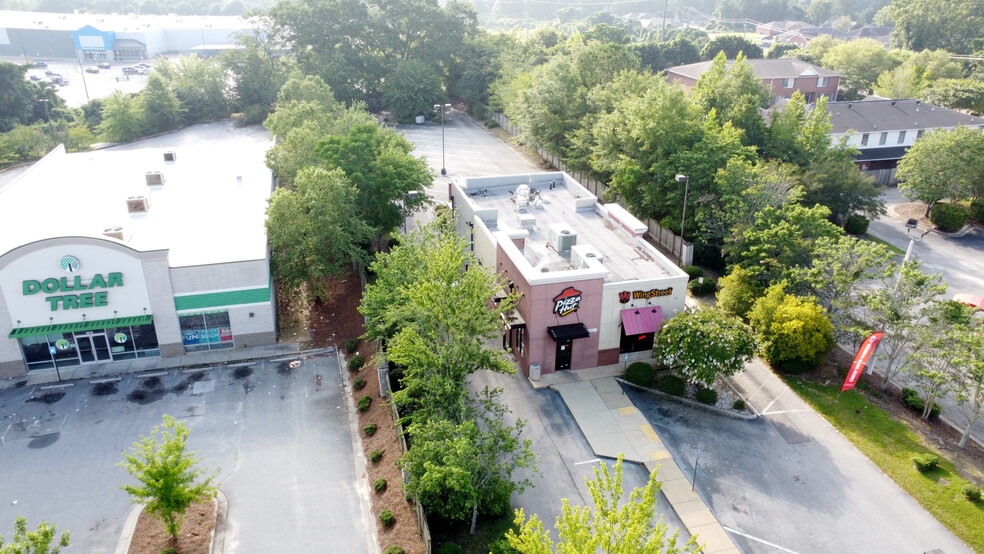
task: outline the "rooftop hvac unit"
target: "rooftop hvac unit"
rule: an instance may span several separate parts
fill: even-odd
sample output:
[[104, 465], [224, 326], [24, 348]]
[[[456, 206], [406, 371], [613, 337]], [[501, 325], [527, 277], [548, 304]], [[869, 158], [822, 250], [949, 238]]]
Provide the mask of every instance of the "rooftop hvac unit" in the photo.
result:
[[597, 260], [599, 262], [604, 262], [604, 257], [594, 246], [587, 244], [577, 245], [572, 247], [571, 252], [571, 260], [574, 266], [580, 269], [584, 269], [588, 267], [588, 260], [593, 259]]
[[120, 226], [116, 226], [105, 229], [102, 234], [107, 237], [116, 239], [122, 241], [126, 241], [127, 238], [124, 227]]
[[145, 196], [135, 196], [127, 198], [127, 208], [129, 213], [143, 213], [148, 211], [149, 207], [149, 199]]
[[146, 184], [149, 186], [160, 185], [164, 184], [165, 180], [163, 172], [159, 171], [154, 171], [145, 173]]
[[163, 153], [163, 157], [165, 162], [175, 162], [176, 160], [176, 153], [173, 151], [167, 151]]
[[570, 251], [577, 241], [577, 234], [567, 226], [563, 224], [556, 224], [549, 227], [548, 239], [550, 243], [558, 253], [565, 253]]

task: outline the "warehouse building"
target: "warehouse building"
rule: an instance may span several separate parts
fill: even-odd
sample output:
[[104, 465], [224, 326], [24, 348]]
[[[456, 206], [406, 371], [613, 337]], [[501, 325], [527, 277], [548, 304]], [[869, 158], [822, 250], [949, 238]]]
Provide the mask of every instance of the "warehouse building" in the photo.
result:
[[564, 172], [468, 178], [452, 184], [457, 231], [469, 239], [479, 262], [502, 275], [511, 291], [520, 293], [517, 307], [503, 318], [503, 347], [512, 351], [526, 375], [533, 379], [557, 371], [581, 369], [650, 357], [654, 339], [665, 320], [684, 310], [688, 276], [643, 238], [647, 227], [618, 204], [604, 204]]
[[265, 228], [265, 210], [274, 183], [264, 161], [264, 153], [272, 144], [263, 128], [236, 129], [230, 122], [192, 126], [182, 131], [104, 150], [69, 154], [60, 146], [0, 191], [0, 378], [71, 366], [162, 356], [180, 356], [187, 352], [274, 344], [277, 321]]

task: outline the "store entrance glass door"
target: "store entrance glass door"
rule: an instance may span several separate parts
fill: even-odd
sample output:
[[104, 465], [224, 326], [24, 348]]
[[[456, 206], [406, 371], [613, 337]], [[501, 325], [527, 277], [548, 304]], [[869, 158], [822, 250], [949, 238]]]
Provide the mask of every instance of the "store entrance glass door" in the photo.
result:
[[555, 371], [568, 370], [571, 368], [572, 352], [572, 340], [558, 340], [556, 345]]
[[108, 361], [112, 359], [107, 338], [104, 334], [81, 335], [77, 334], [75, 337], [78, 352], [82, 363], [90, 363]]

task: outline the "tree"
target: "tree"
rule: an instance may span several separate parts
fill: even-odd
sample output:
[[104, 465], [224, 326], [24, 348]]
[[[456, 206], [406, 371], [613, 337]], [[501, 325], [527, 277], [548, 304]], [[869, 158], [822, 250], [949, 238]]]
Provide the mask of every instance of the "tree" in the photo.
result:
[[358, 124], [350, 128], [348, 133], [330, 136], [318, 144], [316, 152], [321, 161], [329, 167], [341, 169], [358, 191], [356, 209], [359, 216], [379, 234], [388, 232], [401, 224], [407, 215], [427, 204], [429, 200], [424, 191], [432, 182], [433, 176], [424, 158], [412, 156], [414, 145], [394, 130], [373, 124]]
[[929, 419], [936, 400], [949, 392], [953, 379], [961, 364], [966, 361], [966, 341], [962, 339], [960, 327], [966, 327], [966, 324], [949, 322], [942, 318], [934, 318], [932, 325], [925, 326], [921, 329], [914, 348], [910, 355], [913, 357], [913, 366], [910, 376], [912, 385], [920, 392], [920, 396], [924, 403], [924, 408], [921, 415], [922, 419]]
[[14, 533], [10, 541], [6, 541], [0, 535], [0, 554], [58, 554], [61, 548], [69, 547], [70, 533], [63, 532], [56, 545], [52, 548], [52, 543], [56, 537], [56, 529], [54, 525], [43, 521], [35, 531], [27, 531], [27, 518], [17, 516], [14, 523]]
[[701, 59], [705, 60], [709, 60], [713, 59], [723, 52], [727, 59], [736, 59], [740, 54], [744, 54], [744, 57], [750, 59], [760, 59], [764, 56], [761, 47], [740, 35], [720, 35], [711, 40], [705, 45], [701, 51]]
[[399, 121], [410, 122], [415, 116], [431, 113], [435, 102], [443, 102], [443, 93], [437, 69], [416, 60], [408, 60], [397, 63], [393, 71], [384, 84], [382, 88], [385, 104]]
[[930, 316], [939, 313], [938, 297], [945, 293], [947, 287], [939, 274], [927, 275], [921, 271], [919, 261], [909, 261], [899, 266], [897, 275], [893, 278], [894, 271], [887, 272], [881, 286], [866, 290], [860, 294], [863, 308], [858, 317], [859, 323], [858, 335], [879, 331], [885, 333], [879, 344], [876, 358], [886, 360], [882, 373], [884, 378], [881, 388], [885, 390], [893, 377], [910, 367], [913, 360], [908, 354], [916, 343], [921, 327], [927, 324]]
[[959, 448], [965, 448], [968, 439], [973, 426], [984, 414], [984, 334], [978, 330], [964, 329], [960, 336], [962, 342], [965, 346], [963, 360], [952, 382], [953, 389], [956, 394], [957, 408], [964, 418], [964, 429], [958, 444]]
[[726, 244], [724, 251], [729, 261], [751, 271], [765, 284], [775, 283], [785, 278], [794, 268], [808, 266], [814, 257], [813, 250], [816, 241], [824, 237], [833, 238], [841, 235], [841, 229], [828, 221], [830, 210], [820, 205], [810, 208], [790, 203], [777, 208], [769, 206], [758, 212], [756, 222], [739, 233], [733, 243]]
[[970, 54], [983, 48], [980, 29], [984, 27], [984, 7], [978, 0], [954, 0], [941, 4], [932, 0], [893, 0], [889, 8], [889, 16], [894, 23], [893, 40], [897, 46], [910, 50], [920, 51], [926, 49], [942, 49], [959, 54]]
[[537, 455], [532, 452], [532, 441], [519, 438], [526, 424], [520, 419], [513, 425], [508, 425], [503, 421], [509, 409], [494, 400], [502, 392], [486, 389], [479, 406], [471, 408], [469, 417], [458, 423], [442, 419], [426, 419], [416, 421], [407, 429], [412, 446], [397, 464], [409, 475], [404, 490], [409, 496], [421, 502], [427, 513], [453, 520], [470, 520], [470, 532], [474, 535], [478, 516], [482, 514], [499, 515], [506, 513], [512, 492], [520, 493], [533, 484], [529, 476], [514, 482], [513, 475], [521, 469], [536, 471]]
[[167, 532], [176, 540], [186, 509], [194, 502], [201, 502], [214, 498], [218, 491], [212, 484], [216, 474], [206, 476], [205, 471], [196, 467], [202, 459], [186, 452], [187, 440], [191, 433], [187, 425], [168, 415], [164, 415], [162, 424], [154, 427], [150, 436], [142, 436], [140, 441], [133, 444], [130, 452], [124, 454], [125, 460], [119, 464], [141, 483], [140, 485], [126, 485], [122, 487], [130, 496], [133, 503], [144, 504], [146, 511], [161, 520]]
[[27, 66], [19, 66], [15, 64], [3, 61], [0, 65], [0, 133], [9, 132], [16, 124], [29, 125], [35, 121], [35, 105], [40, 88], [26, 79]]
[[923, 91], [922, 98], [927, 102], [952, 109], [969, 111], [977, 115], [984, 115], [984, 82], [970, 79], [939, 79], [929, 84], [927, 88]]
[[770, 99], [769, 93], [759, 78], [755, 76], [750, 65], [746, 61], [746, 56], [739, 54], [729, 66], [724, 53], [718, 53], [708, 70], [698, 80], [694, 90], [697, 104], [707, 112], [714, 108], [721, 122], [728, 122], [745, 132], [744, 145], [762, 145], [765, 137], [765, 125], [759, 110], [767, 105]]
[[175, 93], [169, 89], [162, 77], [153, 72], [148, 78], [146, 87], [136, 98], [136, 108], [139, 112], [144, 126], [143, 134], [149, 135], [172, 130], [180, 126], [182, 121], [180, 103]]
[[657, 479], [657, 472], [653, 471], [646, 486], [632, 490], [627, 502], [621, 505], [623, 496], [622, 473], [622, 457], [620, 456], [611, 470], [603, 461], [594, 469], [595, 479], [586, 482], [594, 506], [570, 506], [570, 499], [563, 499], [562, 515], [557, 517], [558, 543], [553, 541], [536, 514], [528, 520], [523, 509], [517, 510], [515, 522], [520, 532], [510, 529], [505, 536], [510, 546], [524, 554], [547, 554], [551, 552], [566, 553], [599, 551], [613, 554], [658, 553], [674, 554], [682, 552], [694, 552], [699, 550], [694, 536], [685, 544], [677, 546], [678, 531], [669, 536], [669, 529], [661, 517], [654, 522], [657, 501], [661, 484]]
[[359, 217], [356, 207], [357, 192], [340, 170], [329, 171], [318, 167], [306, 167], [299, 172], [292, 188], [277, 188], [271, 197], [268, 209], [266, 226], [270, 244], [272, 270], [281, 283], [292, 288], [306, 284], [310, 293], [316, 298], [323, 298], [325, 293], [323, 278], [341, 274], [351, 263], [368, 263], [368, 257], [362, 245], [371, 241], [372, 229]]
[[830, 210], [832, 221], [843, 228], [851, 215], [860, 214], [872, 220], [886, 213], [884, 202], [881, 200], [882, 190], [877, 187], [871, 177], [857, 169], [849, 150], [833, 149], [819, 159], [814, 161], [805, 167], [799, 177], [799, 181], [805, 193], [802, 200], [805, 205], [822, 205]]
[[709, 386], [720, 378], [734, 375], [744, 370], [745, 364], [755, 355], [756, 343], [752, 330], [738, 318], [727, 314], [718, 308], [706, 308], [679, 314], [666, 323], [658, 336], [654, 349], [654, 357], [669, 365], [680, 365], [679, 371], [693, 382]]
[[951, 53], [941, 50], [925, 50], [921, 52], [908, 52], [900, 65], [878, 76], [874, 89], [875, 94], [888, 98], [922, 98], [925, 90], [934, 82], [939, 79], [959, 79], [964, 75], [961, 66], [950, 58]]
[[770, 364], [777, 365], [792, 361], [801, 361], [812, 366], [820, 362], [834, 344], [834, 330], [825, 310], [810, 299], [804, 299], [784, 292], [785, 283], [779, 283], [770, 287], [754, 304], [748, 315], [749, 323], [757, 334], [760, 350], [765, 358]]
[[865, 337], [850, 337], [850, 330], [857, 324], [853, 317], [861, 291], [875, 279], [886, 276], [885, 272], [893, 255], [886, 245], [843, 235], [838, 237], [818, 239], [814, 245], [812, 264], [796, 268], [789, 273], [790, 289], [800, 295], [813, 297], [829, 314], [838, 337], [858, 342]]
[[102, 115], [102, 122], [98, 125], [98, 130], [109, 142], [129, 142], [141, 136], [144, 126], [141, 111], [137, 105], [134, 96], [117, 90], [110, 97], [105, 100]]
[[169, 62], [157, 65], [155, 70], [171, 87], [181, 104], [184, 123], [195, 123], [205, 121], [212, 121], [226, 117], [231, 113], [228, 99], [229, 87], [229, 75], [217, 59], [203, 59], [195, 55], [180, 57], [177, 62]]
[[729, 274], [719, 279], [718, 284], [719, 289], [716, 296], [718, 308], [728, 314], [747, 319], [747, 315], [756, 301], [764, 292], [762, 284], [753, 273], [739, 266], [733, 266]]
[[915, 143], [899, 162], [897, 174], [900, 192], [909, 198], [927, 203], [926, 217], [937, 202], [944, 199], [960, 200], [984, 195], [984, 174], [980, 170], [980, 160], [984, 158], [984, 136], [978, 128], [960, 126], [949, 130], [939, 129], [928, 133]]
[[870, 91], [879, 75], [894, 68], [897, 64], [883, 45], [871, 39], [866, 38], [840, 43], [830, 48], [822, 58], [822, 66], [842, 73], [840, 84], [841, 93], [845, 99], [855, 99]]
[[[237, 33], [234, 37], [234, 41], [238, 48], [223, 52], [220, 59], [222, 64], [229, 72], [232, 78], [231, 92], [234, 109], [243, 114], [243, 122], [249, 124], [262, 122], [271, 111], [279, 90], [286, 80], [293, 64], [290, 58], [282, 55], [284, 44], [276, 32], [269, 17], [253, 16], [248, 19], [252, 25], [248, 31]], [[232, 0], [227, 7], [239, 2]]]
[[800, 48], [795, 44], [789, 43], [775, 42], [768, 50], [766, 53], [765, 58], [770, 59], [780, 59], [785, 57]]

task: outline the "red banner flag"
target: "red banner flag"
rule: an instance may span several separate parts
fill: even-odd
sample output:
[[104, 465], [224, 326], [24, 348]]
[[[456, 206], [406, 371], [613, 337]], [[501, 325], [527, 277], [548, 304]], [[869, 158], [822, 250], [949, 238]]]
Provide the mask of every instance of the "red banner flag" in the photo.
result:
[[855, 387], [859, 378], [876, 348], [878, 343], [883, 336], [883, 332], [878, 332], [869, 336], [864, 342], [857, 353], [842, 387], [841, 392]]

